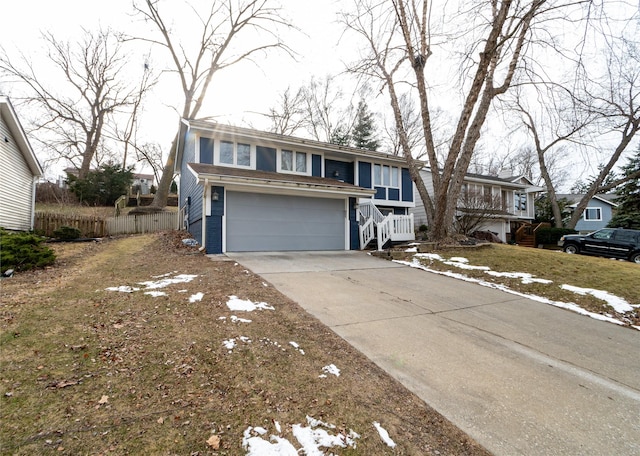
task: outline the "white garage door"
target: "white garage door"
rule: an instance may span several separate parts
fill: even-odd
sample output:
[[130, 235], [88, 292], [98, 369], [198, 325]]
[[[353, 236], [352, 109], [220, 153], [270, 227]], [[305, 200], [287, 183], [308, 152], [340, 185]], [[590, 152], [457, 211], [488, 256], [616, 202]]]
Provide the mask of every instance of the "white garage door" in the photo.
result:
[[226, 250], [230, 252], [249, 251], [292, 251], [315, 250], [345, 250], [345, 204], [344, 200], [236, 192], [226, 192]]

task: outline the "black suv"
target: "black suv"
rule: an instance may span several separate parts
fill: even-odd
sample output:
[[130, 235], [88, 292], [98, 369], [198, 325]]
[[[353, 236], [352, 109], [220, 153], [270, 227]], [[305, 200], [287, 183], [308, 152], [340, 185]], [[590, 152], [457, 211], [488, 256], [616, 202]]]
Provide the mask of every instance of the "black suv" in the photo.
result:
[[586, 235], [566, 235], [561, 237], [558, 244], [565, 252], [574, 254], [580, 253], [605, 257], [625, 259], [640, 264], [640, 230], [625, 229], [617, 228], [605, 228]]

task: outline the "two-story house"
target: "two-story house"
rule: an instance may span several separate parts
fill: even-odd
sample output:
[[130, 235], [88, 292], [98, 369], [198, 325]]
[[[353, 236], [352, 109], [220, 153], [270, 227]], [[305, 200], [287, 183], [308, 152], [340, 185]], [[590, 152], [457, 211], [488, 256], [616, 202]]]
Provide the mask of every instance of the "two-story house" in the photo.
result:
[[364, 248], [377, 234], [379, 248], [388, 241], [414, 240], [413, 218], [407, 211], [414, 206], [413, 185], [403, 159], [392, 155], [204, 121], [182, 120], [175, 171], [179, 174], [179, 206], [185, 210], [185, 226], [207, 253], [243, 251], [347, 250]]
[[[534, 186], [530, 180], [523, 176], [510, 176], [502, 173], [500, 177], [479, 174], [467, 173], [464, 179], [457, 207], [456, 217], [460, 219], [465, 216], [482, 213], [482, 222], [476, 229], [494, 232], [504, 242], [511, 240], [517, 229], [524, 224], [531, 223], [535, 217], [535, 195], [542, 191], [542, 188]], [[416, 205], [411, 211], [414, 215], [416, 224], [427, 224], [426, 214], [420, 197], [416, 189], [415, 193]], [[424, 168], [420, 173], [428, 192], [433, 195], [433, 187], [432, 174], [429, 168]]]

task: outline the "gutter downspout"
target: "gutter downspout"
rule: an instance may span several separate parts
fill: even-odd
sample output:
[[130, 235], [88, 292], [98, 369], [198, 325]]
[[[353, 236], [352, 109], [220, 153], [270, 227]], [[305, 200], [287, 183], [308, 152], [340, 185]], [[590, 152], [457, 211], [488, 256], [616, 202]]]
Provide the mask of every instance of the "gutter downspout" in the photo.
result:
[[203, 190], [202, 213], [202, 231], [201, 235], [202, 239], [202, 245], [199, 249], [202, 253], [202, 251], [206, 252], [206, 215], [207, 193], [209, 185], [209, 180], [205, 177]]

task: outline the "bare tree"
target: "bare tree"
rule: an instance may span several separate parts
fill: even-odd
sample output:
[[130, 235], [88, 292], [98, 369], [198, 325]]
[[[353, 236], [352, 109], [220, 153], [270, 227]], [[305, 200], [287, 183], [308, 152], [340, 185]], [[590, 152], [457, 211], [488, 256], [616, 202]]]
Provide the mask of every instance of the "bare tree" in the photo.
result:
[[[388, 2], [374, 2], [370, 0], [355, 0], [356, 12], [344, 15], [344, 22], [347, 28], [357, 34], [366, 45], [366, 54], [350, 70], [379, 80], [388, 94], [393, 112], [403, 154], [424, 205], [433, 238], [440, 241], [454, 232], [454, 220], [456, 205], [464, 177], [479, 139], [493, 100], [509, 89], [533, 32], [532, 28], [537, 21], [552, 15], [554, 10], [563, 7], [562, 3], [547, 4], [545, 0], [524, 1], [494, 0], [463, 4], [455, 17], [443, 17], [447, 8], [447, 3], [437, 5], [423, 0], [392, 0]], [[463, 55], [459, 88], [462, 98], [458, 119], [443, 158], [439, 158], [434, 135], [431, 95], [441, 68], [429, 67], [435, 47], [445, 49], [445, 42], [453, 40], [456, 34], [470, 41], [470, 45]], [[414, 157], [400, 103], [403, 90], [413, 92], [419, 101], [422, 132], [421, 138], [433, 179], [433, 192], [428, 192], [419, 173], [421, 165]], [[431, 23], [453, 27], [447, 36], [442, 35], [442, 42], [434, 42], [434, 36], [440, 31]], [[442, 58], [435, 65], [443, 65], [446, 59]], [[441, 12], [443, 16], [434, 19], [433, 15]]]
[[597, 55], [593, 56], [588, 66], [581, 57], [575, 60], [565, 59], [563, 64], [571, 69], [572, 80], [563, 84], [545, 80], [540, 73], [529, 72], [530, 81], [527, 86], [534, 89], [534, 96], [528, 96], [528, 103], [518, 96], [512, 106], [521, 114], [522, 122], [529, 134], [535, 149], [541, 176], [544, 181], [556, 226], [562, 227], [561, 207], [556, 196], [556, 186], [549, 170], [550, 155], [568, 145], [585, 152], [597, 169], [596, 175], [584, 184], [583, 194], [566, 226], [574, 228], [592, 197], [597, 194], [613, 189], [627, 180], [640, 177], [640, 174], [615, 178], [614, 168], [631, 146], [640, 129], [640, 52], [636, 43], [621, 35], [606, 34], [594, 26], [589, 29], [599, 35], [604, 60], [602, 65], [597, 64]]
[[292, 96], [292, 89], [289, 87], [279, 96], [278, 105], [269, 109], [269, 113], [265, 115], [271, 120], [271, 132], [283, 135], [293, 135], [297, 132], [303, 129], [307, 121], [306, 119], [304, 105], [304, 91], [301, 87]]
[[481, 190], [475, 189], [468, 189], [463, 186], [458, 204], [458, 208], [455, 223], [455, 227], [459, 233], [467, 236], [482, 228], [485, 224], [499, 215], [503, 215], [506, 210], [506, 201], [503, 201], [500, 195], [490, 193], [485, 193]]
[[[197, 45], [191, 47], [177, 36], [172, 28], [170, 13], [163, 11], [160, 0], [148, 0], [133, 4], [137, 14], [152, 25], [160, 36], [154, 37], [137, 37], [136, 39], [148, 42], [160, 47], [170, 56], [172, 67], [171, 72], [177, 76], [184, 97], [183, 105], [179, 111], [182, 119], [195, 119], [199, 114], [216, 73], [242, 61], [253, 61], [254, 57], [273, 49], [280, 49], [290, 53], [289, 49], [278, 37], [278, 26], [290, 27], [283, 18], [278, 7], [271, 7], [271, 0], [214, 0], [208, 3], [208, 9], [201, 11], [192, 6], [193, 17], [188, 24], [191, 31], [196, 30], [198, 36]], [[177, 140], [177, 135], [171, 146], [152, 206], [159, 209], [165, 206], [174, 174]]]
[[118, 153], [115, 149], [115, 132], [121, 124], [136, 117], [142, 99], [153, 82], [147, 75], [143, 75], [138, 85], [129, 83], [131, 76], [123, 75], [129, 63], [121, 43], [115, 33], [110, 30], [93, 32], [85, 30], [82, 39], [75, 43], [59, 41], [50, 33], [45, 33], [43, 37], [48, 49], [47, 58], [53, 69], [47, 72], [40, 70], [24, 55], [20, 56], [19, 63], [10, 58], [5, 49], [1, 49], [0, 60], [0, 69], [6, 76], [14, 78], [26, 88], [26, 95], [21, 99], [39, 111], [34, 124], [38, 134], [33, 137], [57, 159], [66, 159], [78, 169], [80, 178], [84, 178], [100, 156], [112, 156]]

